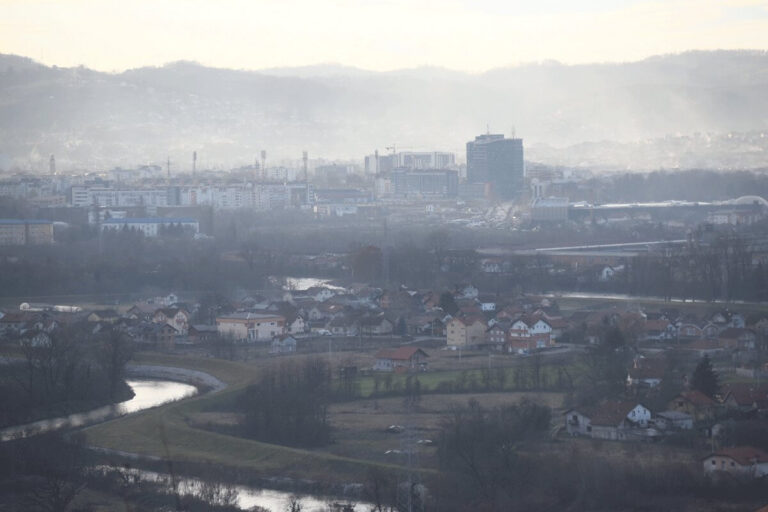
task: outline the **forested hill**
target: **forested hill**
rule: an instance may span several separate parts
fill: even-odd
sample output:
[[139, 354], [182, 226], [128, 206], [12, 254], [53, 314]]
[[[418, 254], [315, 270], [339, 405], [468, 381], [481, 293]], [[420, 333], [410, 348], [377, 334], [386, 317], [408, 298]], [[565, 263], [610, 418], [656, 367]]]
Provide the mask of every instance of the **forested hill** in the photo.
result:
[[[395, 143], [403, 149], [442, 149], [463, 153], [464, 143], [489, 125], [492, 131], [509, 133], [513, 126], [539, 160], [558, 162], [562, 155], [550, 147], [578, 144], [579, 158], [588, 161], [602, 150], [621, 165], [643, 149], [636, 141], [679, 134], [745, 132], [768, 130], [768, 53], [761, 51], [716, 51], [660, 56], [633, 63], [568, 66], [551, 62], [496, 69], [480, 74], [469, 74], [431, 67], [381, 73], [334, 65], [247, 71], [214, 69], [186, 61], [110, 74], [81, 68], [51, 68], [18, 56], [0, 55], [0, 169], [13, 166], [46, 168], [49, 155], [54, 153], [60, 168], [127, 166], [170, 159], [191, 165], [191, 151], [199, 152], [198, 166], [250, 164], [260, 149], [268, 149], [270, 157], [299, 157], [304, 148], [314, 157], [357, 157]], [[581, 143], [598, 142], [598, 149]]]

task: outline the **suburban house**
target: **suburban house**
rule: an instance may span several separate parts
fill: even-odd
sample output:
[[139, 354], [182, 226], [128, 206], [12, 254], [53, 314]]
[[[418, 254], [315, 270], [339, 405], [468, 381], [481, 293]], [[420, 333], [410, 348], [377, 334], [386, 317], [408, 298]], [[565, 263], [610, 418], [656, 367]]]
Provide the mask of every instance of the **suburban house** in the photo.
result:
[[730, 383], [721, 390], [723, 398], [722, 401], [726, 408], [743, 412], [763, 411], [768, 409], [768, 384], [759, 385], [750, 383]]
[[292, 317], [286, 317], [286, 329], [288, 333], [296, 335], [305, 333], [305, 329], [306, 327], [305, 322], [301, 315], [296, 315]]
[[324, 287], [312, 287], [303, 292], [303, 293], [308, 296], [319, 302], [325, 301], [331, 298], [336, 294], [330, 288]]
[[700, 358], [706, 355], [711, 357], [725, 350], [720, 341], [711, 339], [699, 339], [683, 346], [684, 350], [693, 352], [695, 356]]
[[542, 318], [532, 317], [522, 317], [513, 321], [509, 329], [506, 344], [506, 350], [509, 352], [526, 352], [531, 350], [544, 348], [552, 345], [552, 328], [550, 324]]
[[373, 316], [368, 316], [361, 318], [359, 322], [362, 335], [385, 335], [392, 334], [394, 327], [393, 323], [382, 315], [375, 315]]
[[655, 426], [662, 430], [689, 430], [693, 428], [694, 420], [693, 416], [684, 412], [674, 411], [664, 411], [655, 415], [653, 421]]
[[278, 354], [295, 353], [297, 345], [297, 340], [293, 336], [286, 334], [277, 336], [272, 340], [272, 342], [270, 350], [270, 354]]
[[684, 391], [677, 396], [669, 403], [667, 407], [669, 411], [673, 411], [682, 412], [690, 415], [697, 421], [701, 421], [713, 418], [715, 416], [717, 405], [713, 399], [696, 390]]
[[458, 287], [456, 293], [456, 298], [472, 299], [476, 299], [479, 294], [479, 290], [471, 284], [470, 285], [462, 286]]
[[285, 319], [282, 315], [252, 313], [248, 312], [241, 312], [217, 317], [216, 321], [217, 329], [220, 335], [229, 336], [233, 336], [235, 340], [242, 341], [270, 341], [276, 336], [284, 334], [285, 326]]
[[624, 271], [625, 267], [622, 265], [613, 266], [607, 265], [609, 266], [602, 267], [598, 274], [598, 280], [602, 282], [606, 282], [611, 280], [618, 274]]
[[90, 322], [99, 323], [113, 323], [120, 319], [120, 315], [116, 311], [112, 309], [108, 309], [104, 310], [100, 310], [91, 312], [86, 319]]
[[731, 327], [724, 330], [719, 334], [718, 338], [725, 348], [734, 349], [756, 349], [757, 335], [752, 329]]
[[643, 328], [643, 339], [649, 341], [667, 341], [675, 338], [677, 334], [677, 330], [674, 325], [664, 318], [659, 318], [657, 319], [647, 319]]
[[452, 318], [447, 325], [447, 346], [462, 347], [478, 345], [485, 341], [486, 322], [483, 317], [476, 315]]
[[490, 295], [480, 295], [477, 300], [480, 305], [481, 311], [486, 312], [492, 312], [496, 310], [497, 304], [497, 297]]
[[151, 321], [153, 316], [155, 312], [160, 306], [152, 303], [144, 302], [140, 302], [134, 304], [127, 312], [127, 316], [130, 318], [142, 321]]
[[187, 335], [190, 341], [194, 343], [205, 343], [213, 340], [218, 337], [217, 325], [195, 324], [188, 327]]
[[689, 322], [679, 324], [677, 330], [679, 339], [687, 340], [692, 340], [701, 338], [703, 336], [703, 332], [701, 327], [695, 323]]
[[393, 349], [381, 349], [375, 356], [376, 360], [373, 369], [379, 371], [393, 371], [397, 372], [418, 370], [419, 371], [425, 371], [428, 363], [424, 360], [429, 356], [421, 349], [416, 347], [400, 347]]
[[358, 332], [357, 322], [343, 315], [335, 317], [329, 321], [325, 328], [335, 336], [356, 336]]
[[631, 387], [654, 388], [660, 384], [663, 378], [665, 371], [665, 361], [657, 359], [640, 358], [635, 360], [632, 368], [629, 369], [627, 379], [627, 386]]
[[570, 410], [565, 413], [565, 427], [567, 432], [572, 435], [581, 435], [599, 439], [614, 440], [626, 440], [632, 436], [634, 430], [646, 428], [651, 418], [651, 411], [639, 403], [624, 401], [607, 401], [599, 405]]
[[709, 316], [708, 321], [716, 326], [721, 330], [732, 327], [740, 328], [745, 326], [745, 320], [743, 316], [737, 313], [732, 312], [727, 309], [724, 309], [713, 313]]
[[713, 476], [718, 472], [728, 473], [737, 476], [752, 478], [759, 478], [768, 475], [768, 453], [758, 448], [747, 446], [738, 446], [736, 447], [724, 448], [710, 455], [703, 460], [703, 468], [705, 473]]
[[444, 335], [444, 327], [440, 318], [434, 314], [425, 314], [409, 317], [406, 322], [408, 333], [412, 335], [417, 335], [440, 336]]
[[179, 308], [160, 308], [153, 313], [152, 321], [159, 324], [168, 323], [178, 330], [179, 333], [183, 335], [187, 333], [190, 315], [186, 310]]
[[176, 338], [180, 333], [175, 327], [167, 323], [162, 324], [154, 324], [154, 328], [150, 336], [151, 341], [154, 341], [157, 345], [168, 349], [173, 348]]
[[503, 320], [495, 323], [486, 331], [486, 342], [501, 348], [507, 340], [507, 334], [510, 326], [509, 322]]

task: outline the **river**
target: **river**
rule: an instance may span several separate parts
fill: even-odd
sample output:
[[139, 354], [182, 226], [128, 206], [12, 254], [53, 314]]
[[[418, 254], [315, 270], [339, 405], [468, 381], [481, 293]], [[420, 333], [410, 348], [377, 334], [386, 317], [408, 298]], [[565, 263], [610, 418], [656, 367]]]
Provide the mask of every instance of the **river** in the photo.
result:
[[[256, 506], [275, 512], [289, 509], [289, 504], [293, 499], [301, 505], [301, 510], [309, 512], [334, 510], [339, 511], [340, 507], [334, 508], [334, 504], [348, 505], [351, 510], [358, 512], [368, 511], [373, 508], [372, 504], [328, 496], [314, 495], [236, 485], [228, 486], [233, 491], [235, 507], [245, 510], [249, 510]], [[116, 471], [122, 474], [126, 481], [135, 482], [150, 482], [164, 484], [170, 494], [173, 488], [173, 480], [169, 474], [133, 468], [128, 469], [111, 466], [96, 466], [95, 470], [103, 474], [112, 471]], [[180, 476], [175, 479], [176, 488], [179, 495], [191, 495], [200, 496], [206, 481], [194, 478]]]
[[192, 396], [198, 393], [198, 388], [189, 384], [163, 380], [139, 379], [131, 379], [126, 381], [134, 392], [134, 396], [130, 399], [120, 403], [103, 406], [87, 412], [75, 413], [66, 416], [9, 427], [0, 430], [0, 442], [12, 439], [16, 439], [67, 428], [76, 428], [90, 425]]
[[[173, 381], [154, 379], [128, 379], [127, 383], [134, 392], [133, 398], [120, 403], [100, 407], [86, 412], [14, 426], [0, 430], [0, 442], [15, 439], [22, 438], [62, 429], [83, 427], [193, 396], [199, 392], [195, 386]], [[235, 486], [237, 507], [246, 510], [257, 505], [271, 511], [284, 510], [294, 494], [289, 492], [240, 486]], [[296, 495], [301, 503], [303, 511], [328, 510], [328, 504], [332, 502], [346, 502], [337, 498], [313, 495]], [[179, 492], [183, 494], [197, 494], [203, 483], [200, 479], [181, 477], [179, 481]], [[132, 476], [141, 480], [158, 481], [169, 478], [168, 475], [148, 471], [132, 469]], [[369, 505], [357, 504], [354, 511], [371, 510]], [[103, 471], [110, 469], [124, 472], [124, 469], [103, 467], [95, 468]]]

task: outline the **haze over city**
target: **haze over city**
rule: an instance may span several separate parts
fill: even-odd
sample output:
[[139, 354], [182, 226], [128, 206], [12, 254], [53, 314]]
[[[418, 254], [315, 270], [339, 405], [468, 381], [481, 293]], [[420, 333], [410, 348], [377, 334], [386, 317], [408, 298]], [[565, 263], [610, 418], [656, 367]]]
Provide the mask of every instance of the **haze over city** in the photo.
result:
[[465, 512], [768, 511], [768, 0], [664, 1], [271, 0], [41, 1], [0, 0], [0, 510], [74, 512], [149, 511], [230, 512]]

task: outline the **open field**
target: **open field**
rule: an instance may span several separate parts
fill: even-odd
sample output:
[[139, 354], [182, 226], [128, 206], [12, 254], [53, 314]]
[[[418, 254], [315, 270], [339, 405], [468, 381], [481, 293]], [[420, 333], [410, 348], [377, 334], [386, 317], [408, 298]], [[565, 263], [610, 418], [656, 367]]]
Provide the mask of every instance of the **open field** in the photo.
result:
[[89, 444], [103, 448], [172, 460], [212, 463], [244, 469], [261, 476], [276, 475], [325, 481], [358, 481], [370, 465], [388, 469], [396, 469], [390, 464], [368, 462], [317, 451], [289, 448], [220, 434], [190, 426], [191, 415], [204, 410], [216, 409], [230, 402], [258, 373], [258, 369], [269, 361], [257, 360], [247, 363], [235, 363], [227, 361], [151, 354], [143, 354], [137, 358], [140, 363], [185, 367], [208, 372], [216, 377], [229, 383], [230, 387], [220, 392], [197, 397], [84, 429]]
[[[212, 463], [241, 468], [263, 475], [276, 474], [322, 480], [356, 481], [371, 465], [393, 469], [405, 461], [383, 455], [393, 441], [392, 436], [382, 432], [387, 425], [409, 423], [415, 416], [402, 406], [403, 397], [361, 400], [332, 406], [330, 414], [334, 432], [335, 443], [324, 449], [306, 450], [284, 447], [226, 435], [195, 427], [209, 422], [218, 423], [224, 419], [228, 410], [239, 393], [258, 376], [261, 369], [283, 361], [300, 360], [307, 356], [279, 358], [260, 358], [244, 362], [140, 352], [135, 359], [137, 363], [184, 367], [206, 372], [226, 382], [230, 386], [222, 391], [201, 396], [91, 427], [85, 430], [89, 443], [100, 447], [169, 459]], [[440, 418], [454, 406], [464, 404], [473, 397], [488, 405], [507, 403], [528, 396], [556, 407], [562, 403], [562, 395], [549, 393], [464, 393], [455, 395], [428, 394], [424, 396], [415, 410], [419, 429], [426, 429], [431, 433], [426, 438], [435, 437]], [[455, 381], [462, 371], [443, 371], [418, 374], [424, 392], [434, 390], [442, 382]], [[373, 388], [373, 377], [364, 377], [362, 388], [370, 393]], [[481, 383], [481, 369], [466, 371]], [[370, 359], [370, 354], [356, 354], [354, 359]], [[393, 381], [404, 381], [405, 376], [393, 375]], [[486, 356], [478, 358], [478, 362], [488, 360]]]
[[[466, 406], [469, 400], [475, 400], [486, 408], [514, 404], [526, 399], [558, 409], [562, 406], [564, 395], [560, 393], [533, 392], [515, 393], [499, 393], [437, 394], [425, 396], [414, 406], [407, 406], [402, 397], [394, 398], [359, 400], [331, 405], [329, 412], [334, 429], [334, 443], [326, 448], [329, 453], [346, 457], [363, 458], [375, 461], [405, 463], [405, 454], [396, 452], [413, 448], [421, 468], [437, 468], [436, 446], [417, 442], [421, 440], [438, 441], [443, 420], [454, 408]], [[390, 433], [385, 430], [390, 425], [404, 426], [405, 430], [400, 433]], [[388, 449], [395, 451], [387, 454]]]
[[735, 301], [720, 301], [716, 302], [694, 301], [688, 300], [684, 302], [676, 298], [671, 301], [665, 301], [661, 298], [622, 296], [611, 296], [611, 298], [597, 297], [583, 297], [561, 296], [554, 292], [551, 298], [555, 300], [563, 313], [568, 314], [579, 309], [602, 309], [615, 308], [622, 309], [629, 306], [639, 306], [653, 311], [665, 308], [673, 308], [688, 312], [711, 311], [722, 309], [727, 309], [745, 314], [753, 312], [765, 312], [768, 307], [768, 303]]

